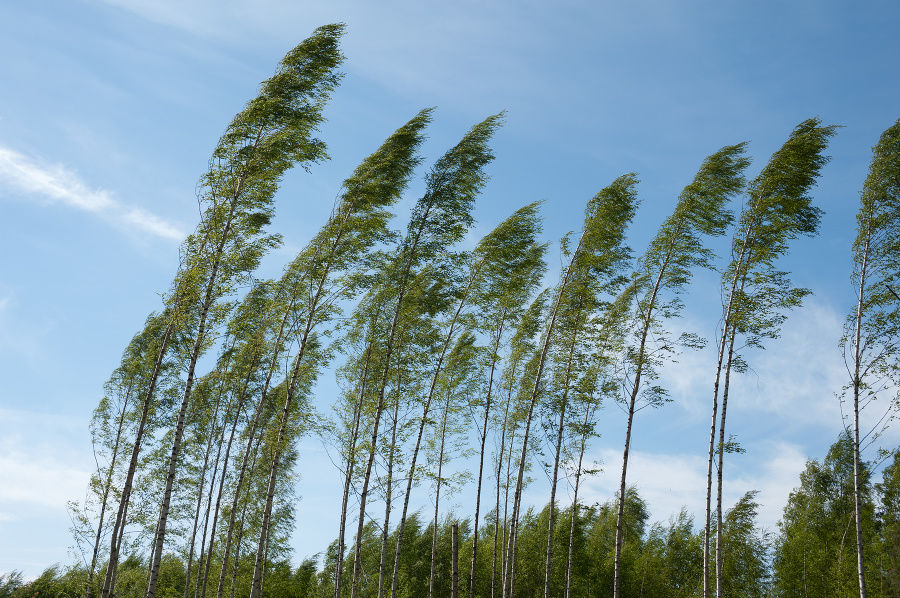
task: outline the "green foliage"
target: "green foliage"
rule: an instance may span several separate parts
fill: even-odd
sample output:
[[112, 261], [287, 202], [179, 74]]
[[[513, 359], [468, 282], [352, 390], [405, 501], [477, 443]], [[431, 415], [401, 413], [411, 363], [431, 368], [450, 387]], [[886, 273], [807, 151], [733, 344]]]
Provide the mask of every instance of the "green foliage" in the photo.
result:
[[725, 595], [737, 598], [761, 598], [768, 596], [769, 580], [769, 551], [771, 542], [768, 534], [755, 526], [760, 505], [754, 500], [759, 491], [752, 491], [746, 493], [731, 510], [726, 513], [723, 520], [723, 539], [721, 544], [723, 553], [723, 588]]
[[[666, 320], [679, 316], [683, 307], [680, 297], [690, 282], [694, 268], [713, 269], [715, 253], [704, 245], [704, 237], [723, 235], [733, 220], [733, 214], [727, 207], [729, 200], [745, 188], [744, 172], [750, 161], [744, 154], [746, 143], [725, 147], [705, 159], [693, 180], [680, 194], [673, 213], [664, 221], [639, 262], [626, 293], [635, 300], [633, 339], [625, 358], [634, 374], [634, 385], [639, 387], [642, 377], [651, 381], [656, 378], [656, 369], [680, 347], [701, 348], [704, 340], [690, 333], [674, 335], [666, 329]], [[650, 384], [643, 389], [633, 388], [632, 393], [642, 392], [647, 405], [658, 406], [667, 401], [665, 390]], [[647, 345], [648, 337], [653, 339], [651, 345]]]
[[13, 593], [24, 585], [24, 574], [21, 572], [14, 569], [12, 572], [0, 574], [0, 598], [10, 598], [13, 594]]
[[822, 154], [836, 130], [836, 126], [821, 126], [820, 119], [812, 118], [799, 124], [782, 147], [773, 154], [766, 166], [749, 184], [747, 204], [741, 214], [732, 243], [733, 261], [723, 273], [723, 287], [730, 290], [726, 326], [733, 326], [739, 335], [743, 335], [748, 346], [762, 348], [765, 339], [777, 338], [782, 324], [786, 318], [785, 311], [800, 306], [803, 298], [811, 292], [807, 289], [792, 288], [787, 272], [776, 269], [776, 261], [788, 252], [789, 242], [801, 235], [814, 236], [818, 231], [822, 210], [813, 205], [809, 192], [829, 158]]
[[[281, 238], [267, 232], [281, 178], [294, 164], [306, 168], [329, 157], [318, 137], [325, 104], [339, 82], [341, 24], [323, 26], [284, 57], [274, 74], [226, 128], [197, 187], [202, 221], [181, 246], [180, 264], [160, 312], [151, 314], [108, 381], [90, 426], [98, 463], [84, 504], [72, 504], [73, 526], [87, 567], [51, 568], [27, 585], [16, 572], [0, 577], [0, 597], [94, 596], [106, 557], [117, 598], [152, 596], [179, 598], [195, 590], [194, 564], [220, 574], [224, 593], [258, 595], [263, 576], [265, 595], [294, 598], [333, 595], [335, 581], [372, 598], [392, 585], [374, 574], [395, 568], [399, 596], [425, 596], [431, 579], [439, 596], [449, 594], [451, 524], [460, 523], [462, 587], [474, 567], [474, 596], [494, 595], [500, 582], [492, 578], [507, 546], [513, 546], [515, 596], [544, 596], [565, 588], [571, 542], [572, 591], [575, 596], [611, 596], [616, 576], [624, 596], [696, 596], [703, 587], [703, 538], [684, 509], [665, 523], [650, 524], [649, 507], [635, 487], [623, 486], [620, 504], [558, 506], [555, 501], [560, 467], [575, 481], [597, 470], [582, 463], [603, 399], [614, 394], [634, 416], [636, 399], [657, 407], [669, 399], [657, 382], [659, 368], [682, 348], [700, 348], [703, 338], [670, 330], [695, 269], [717, 267], [704, 237], [723, 235], [735, 219], [726, 202], [746, 188], [748, 198], [733, 235], [731, 264], [722, 274], [726, 301], [719, 366], [727, 346], [726, 374], [749, 367], [734, 349], [735, 338], [754, 348], [777, 336], [788, 312], [808, 295], [775, 266], [795, 237], [817, 234], [821, 213], [808, 193], [828, 159], [821, 154], [835, 130], [812, 118], [800, 124], [755, 180], [745, 183], [745, 143], [723, 148], [706, 159], [628, 277], [633, 259], [625, 235], [638, 207], [635, 174], [622, 175], [588, 202], [582, 230], [560, 242], [564, 263], [558, 284], [538, 293], [546, 266], [538, 203], [526, 204], [467, 251], [458, 248], [473, 224], [474, 201], [486, 184], [491, 139], [505, 117], [500, 112], [475, 126], [431, 167], [404, 233], [391, 230], [392, 208], [410, 184], [432, 110], [423, 110], [392, 134], [345, 179], [330, 218], [275, 281], [253, 280], [253, 271]], [[822, 464], [810, 461], [787, 505], [770, 566], [770, 537], [758, 529], [756, 492], [749, 492], [720, 519], [723, 595], [745, 597], [851, 594], [855, 567], [848, 534], [852, 520], [852, 441], [843, 435]], [[844, 349], [867, 349], [869, 378], [853, 380], [873, 400], [896, 385], [900, 297], [900, 121], [881, 136], [862, 195], [854, 253], [861, 303], [848, 319]], [[334, 437], [349, 494], [359, 491], [359, 566], [355, 569], [341, 540], [328, 548], [320, 573], [313, 559], [291, 569], [288, 542], [295, 518], [298, 440], [308, 434]], [[862, 524], [872, 568], [867, 574], [883, 596], [900, 596], [900, 456], [873, 490], [864, 466]], [[479, 535], [479, 522], [442, 516], [437, 492], [460, 489], [471, 473], [454, 465], [472, 450], [467, 418], [476, 420], [483, 459], [490, 428], [495, 431], [495, 503]], [[338, 372], [343, 391], [332, 422], [313, 413], [312, 396], [319, 373], [340, 352], [348, 357]], [[550, 460], [553, 495], [541, 512], [520, 504], [530, 466]], [[435, 518], [427, 525], [407, 512], [410, 491], [424, 479], [434, 482]], [[111, 539], [116, 503], [127, 509], [125, 546]], [[537, 412], [555, 457], [545, 456], [529, 430]], [[390, 526], [395, 486], [408, 483], [400, 525]], [[383, 524], [365, 510], [372, 495], [386, 500]], [[206, 375], [195, 374], [200, 356], [215, 348], [219, 355]], [[731, 436], [724, 442], [724, 412], [718, 455], [744, 451]], [[234, 441], [246, 447], [240, 460], [230, 453]], [[140, 554], [157, 534], [149, 563]], [[201, 521], [210, 541], [196, 543]], [[416, 463], [423, 437], [427, 456]], [[116, 549], [132, 556], [116, 563]]]
[[[789, 497], [775, 542], [773, 591], [776, 596], [822, 596], [840, 593], [858, 594], [854, 525], [853, 440], [845, 431], [832, 446], [823, 462], [809, 460], [800, 477], [800, 485]], [[882, 549], [876, 533], [875, 507], [868, 466], [863, 462], [862, 477], [863, 520], [862, 525], [865, 548], [871, 562], [877, 562]], [[871, 567], [866, 573], [870, 595], [878, 595], [877, 569]]]
[[880, 498], [879, 512], [875, 515], [881, 526], [882, 552], [869, 562], [877, 566], [879, 581], [885, 597], [900, 598], [900, 451], [895, 451], [893, 461], [883, 472], [883, 482], [875, 485]]
[[854, 409], [863, 409], [872, 402], [880, 399], [888, 403], [880, 408], [885, 415], [882, 425], [870, 431], [860, 430], [861, 450], [875, 441], [900, 410], [900, 361], [896, 358], [900, 347], [900, 301], [896, 294], [900, 272], [900, 119], [884, 132], [873, 151], [873, 157], [860, 199], [860, 208], [857, 214], [857, 234], [852, 248], [854, 265], [851, 281], [858, 294], [858, 301], [847, 317], [841, 342], [846, 361], [851, 364], [851, 379], [842, 391], [853, 395]]

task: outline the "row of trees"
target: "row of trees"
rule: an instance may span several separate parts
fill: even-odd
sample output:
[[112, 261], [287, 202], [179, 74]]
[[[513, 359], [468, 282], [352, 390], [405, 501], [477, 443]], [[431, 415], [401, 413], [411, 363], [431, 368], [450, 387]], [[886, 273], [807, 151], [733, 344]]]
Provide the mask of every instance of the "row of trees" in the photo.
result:
[[[724, 434], [730, 375], [748, 368], [747, 348], [763, 347], [809, 290], [795, 288], [777, 263], [798, 236], [816, 234], [821, 213], [810, 197], [835, 128], [810, 118], [799, 125], [756, 177], [747, 182], [746, 144], [725, 147], [705, 159], [644, 253], [635, 259], [626, 244], [627, 228], [639, 206], [636, 175], [622, 175], [588, 201], [580, 232], [561, 239], [563, 262], [555, 285], [540, 289], [547, 270], [538, 203], [517, 210], [469, 251], [461, 250], [492, 155], [488, 142], [503, 121], [502, 112], [479, 123], [432, 165], [404, 232], [391, 230], [392, 211], [421, 162], [418, 150], [433, 111], [423, 110], [395, 132], [346, 179], [328, 221], [274, 281], [252, 277], [261, 258], [281, 240], [267, 231], [280, 178], [293, 165], [309, 166], [327, 157], [324, 143], [314, 137], [326, 101], [339, 81], [341, 25], [328, 25], [293, 49], [222, 136], [198, 188], [202, 221], [182, 245], [180, 267], [163, 303], [127, 347], [91, 423], [99, 465], [84, 503], [71, 505], [89, 589], [109, 598], [132, 576], [123, 555], [147, 554], [145, 596], [155, 598], [165, 571], [181, 571], [183, 598], [245, 594], [256, 598], [277, 585], [295, 515], [293, 495], [297, 440], [315, 434], [333, 447], [343, 486], [336, 543], [323, 558], [332, 564], [332, 596], [392, 596], [411, 591], [403, 560], [427, 529], [430, 539], [427, 583], [412, 595], [444, 594], [441, 500], [472, 481], [476, 508], [460, 539], [470, 547], [458, 586], [469, 595], [535, 595], [580, 595], [578, 532], [615, 516], [613, 539], [599, 554], [610, 555], [612, 575], [607, 585], [615, 597], [634, 593], [629, 550], [645, 541], [644, 523], [629, 533], [628, 457], [637, 413], [670, 400], [657, 376], [678, 352], [702, 346], [705, 341], [679, 324], [683, 296], [697, 268], [722, 270], [723, 311], [715, 370], [709, 367], [713, 393], [707, 493], [700, 556], [703, 596], [729, 592], [726, 540], [727, 518], [721, 501], [725, 454], [740, 447]], [[860, 301], [848, 321], [848, 393], [852, 392], [858, 575], [861, 596], [866, 594], [860, 449], [873, 438], [859, 429], [858, 408], [889, 394], [895, 372], [896, 296], [893, 292], [898, 187], [900, 122], [883, 135], [864, 191], [856, 253]], [[599, 409], [614, 400], [627, 412], [620, 488], [615, 503], [598, 510], [579, 505], [578, 494]], [[328, 409], [316, 411], [311, 397], [319, 373], [336, 359], [341, 391]], [[522, 501], [524, 487], [539, 473], [551, 480], [548, 507], [538, 518]], [[414, 492], [428, 486], [435, 507], [428, 523], [409, 513]], [[731, 260], [722, 266], [708, 241], [732, 233]], [[536, 521], [543, 525], [542, 573], [535, 577], [532, 546]], [[556, 494], [564, 483], [572, 485], [573, 505], [560, 512]], [[472, 456], [479, 466], [471, 472], [459, 465], [462, 456]], [[746, 198], [736, 218], [728, 203], [741, 194]], [[209, 372], [197, 371], [210, 351], [216, 354]], [[752, 495], [739, 507], [752, 513]]]
[[[850, 530], [855, 519], [853, 436], [844, 432], [822, 461], [809, 460], [794, 492], [789, 497], [777, 532], [761, 529], [756, 522], [758, 505], [751, 490], [723, 515], [722, 551], [724, 595], [739, 597], [793, 597], [853, 595], [857, 589], [856, 555]], [[648, 506], [634, 487], [629, 487], [626, 496], [625, 540], [620, 567], [622, 593], [631, 596], [697, 596], [702, 592], [704, 530], [684, 508], [665, 522], [649, 523]], [[610, 596], [615, 572], [614, 555], [618, 502], [615, 498], [601, 505], [587, 505], [575, 512], [573, 504], [556, 515], [562, 527], [573, 532], [556, 536], [557, 558], [552, 562], [551, 575], [555, 586], [562, 587], [569, 574], [573, 596]], [[437, 535], [435, 594], [450, 596], [454, 558], [453, 527], [458, 530], [457, 554], [463, 558], [474, 553], [478, 542], [482, 551], [490, 552], [497, 519], [490, 514], [481, 540], [475, 541], [472, 519], [456, 519], [453, 513], [441, 518], [436, 529], [416, 513], [407, 520], [408, 541], [400, 557], [400, 596], [421, 596], [429, 592], [431, 540]], [[900, 457], [895, 457], [877, 484], [872, 482], [869, 464], [863, 462], [863, 527], [869, 563], [866, 580], [873, 596], [900, 597]], [[320, 563], [312, 558], [293, 568], [285, 558], [271, 564], [267, 572], [266, 593], [287, 598], [332, 597], [337, 571], [336, 540], [324, 553]], [[548, 537], [549, 504], [540, 513], [528, 508], [520, 521], [520, 565], [516, 571], [515, 590], [519, 596], [542, 596], [545, 572], [543, 555]], [[27, 584], [15, 573], [0, 578], [0, 598], [24, 598], [34, 596], [82, 596], [87, 575], [86, 567], [50, 567], [36, 580]], [[143, 596], [148, 563], [135, 554], [122, 561], [118, 594], [124, 598]], [[162, 595], [183, 596], [187, 564], [184, 558], [170, 553], [162, 561], [159, 589]], [[380, 558], [381, 528], [372, 520], [363, 529], [363, 560], [373, 571]], [[491, 595], [489, 561], [479, 561], [475, 596]], [[243, 560], [236, 593], [249, 593], [253, 560]], [[346, 561], [341, 576], [347, 583], [352, 577], [352, 565]], [[571, 564], [563, 557], [571, 540], [574, 550]], [[469, 572], [468, 559], [460, 558], [462, 578]], [[374, 597], [376, 588], [369, 586], [363, 594]]]

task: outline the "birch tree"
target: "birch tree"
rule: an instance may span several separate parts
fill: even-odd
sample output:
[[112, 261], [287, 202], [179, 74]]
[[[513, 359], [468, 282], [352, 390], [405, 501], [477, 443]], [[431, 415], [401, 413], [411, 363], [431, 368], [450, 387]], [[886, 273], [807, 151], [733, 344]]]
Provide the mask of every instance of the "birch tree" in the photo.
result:
[[361, 569], [361, 544], [366, 505], [379, 435], [379, 427], [384, 410], [392, 357], [397, 348], [395, 344], [403, 329], [410, 304], [407, 298], [411, 292], [428, 294], [428, 282], [433, 278], [424, 269], [430, 264], [434, 266], [454, 244], [460, 240], [473, 221], [471, 213], [475, 198], [485, 182], [484, 167], [494, 158], [486, 144], [502, 120], [502, 115], [495, 115], [473, 127], [460, 142], [439, 160], [428, 175], [425, 195], [416, 203], [406, 234], [395, 256], [388, 260], [377, 274], [379, 284], [369, 298], [386, 306], [384, 320], [387, 324], [383, 340], [383, 369], [377, 375], [377, 397], [360, 497], [357, 539], [355, 549], [352, 596], [356, 597]]
[[[900, 299], [896, 291], [900, 274], [900, 120], [886, 130], [873, 150], [873, 158], [861, 195], [860, 209], [857, 215], [857, 234], [852, 247], [854, 267], [851, 279], [858, 300], [847, 319], [841, 343], [850, 380], [843, 390], [843, 397], [849, 395], [852, 402], [852, 420], [855, 524], [859, 591], [861, 598], [866, 597], [864, 546], [862, 519], [863, 500], [860, 467], [860, 452], [866, 446], [872, 444], [900, 409], [900, 393], [898, 389], [900, 366], [897, 355], [900, 344]], [[876, 426], [867, 430], [861, 430], [860, 412], [879, 399], [886, 399], [888, 403], [876, 413]]]
[[344, 59], [338, 48], [338, 40], [343, 31], [343, 25], [328, 25], [318, 29], [283, 58], [275, 75], [261, 84], [260, 95], [233, 119], [213, 154], [208, 173], [201, 178], [198, 200], [206, 209], [198, 230], [185, 241], [185, 265], [180, 278], [189, 279], [192, 333], [192, 346], [188, 359], [184, 392], [175, 426], [169, 465], [153, 549], [147, 598], [155, 598], [156, 584], [166, 531], [171, 493], [178, 461], [186, 411], [190, 401], [197, 361], [211, 341], [210, 335], [228, 311], [223, 299], [232, 294], [257, 266], [265, 253], [280, 242], [279, 236], [265, 234], [265, 228], [274, 213], [273, 199], [284, 171], [297, 164], [308, 165], [326, 158], [324, 143], [311, 137], [323, 120], [322, 109], [340, 80], [335, 70]]
[[575, 538], [579, 507], [578, 498], [582, 475], [596, 473], [597, 469], [585, 469], [584, 458], [589, 438], [597, 435], [594, 430], [597, 414], [602, 405], [603, 397], [616, 396], [618, 376], [615, 370], [617, 356], [621, 350], [627, 329], [625, 325], [630, 314], [630, 293], [621, 294], [604, 308], [602, 312], [593, 322], [589, 341], [593, 348], [589, 365], [573, 386], [576, 409], [580, 408], [584, 416], [583, 422], [574, 419], [569, 425], [577, 443], [577, 459], [571, 458], [576, 463], [572, 478], [573, 494], [565, 578], [565, 598], [571, 596]]
[[[543, 332], [541, 346], [536, 356], [534, 375], [529, 381], [531, 389], [525, 421], [514, 495], [510, 534], [507, 546], [505, 568], [507, 572], [505, 583], [511, 583], [514, 573], [514, 559], [516, 544], [516, 534], [530, 438], [530, 429], [535, 407], [544, 393], [544, 368], [553, 342], [556, 338], [556, 326], [562, 309], [579, 294], [580, 288], [599, 289], [621, 277], [620, 270], [629, 258], [629, 251], [624, 244], [625, 229], [635, 213], [637, 200], [634, 188], [637, 182], [633, 173], [620, 177], [588, 202], [583, 230], [574, 249], [570, 247], [567, 238], [563, 240], [562, 249], [568, 263], [555, 290], [555, 296], [548, 320]], [[506, 584], [502, 596], [507, 596]]]
[[[515, 442], [515, 433], [529, 402], [525, 399], [530, 389], [522, 389], [522, 380], [528, 380], [529, 362], [536, 349], [534, 341], [541, 329], [549, 291], [545, 289], [539, 293], [524, 312], [510, 341], [506, 363], [498, 385], [504, 408], [502, 416], [497, 412], [495, 421], [501, 430], [495, 451], [494, 471], [496, 480], [495, 507], [497, 522], [494, 529], [491, 584], [491, 595], [496, 596], [497, 564], [499, 553], [507, 545], [509, 528], [509, 493], [512, 470], [516, 465], [513, 457]], [[506, 586], [506, 558], [500, 565], [501, 593]], [[503, 513], [501, 517], [501, 487], [503, 491]]]
[[[713, 457], [718, 453], [717, 514], [717, 544], [721, 543], [722, 517], [722, 488], [724, 453], [735, 448], [725, 440], [725, 420], [731, 370], [745, 370], [746, 362], [735, 351], [737, 337], [743, 338], [744, 346], [762, 348], [763, 340], [777, 338], [787, 310], [799, 306], [810, 290], [792, 287], [787, 273], [776, 269], [776, 261], [788, 251], [789, 242], [801, 234], [811, 236], [817, 234], [821, 210], [813, 205], [809, 192], [828, 159], [822, 154], [835, 130], [834, 126], [820, 126], [820, 119], [812, 118], [799, 124], [757, 177], [748, 185], [747, 198], [733, 237], [731, 263], [722, 275], [723, 312], [721, 333], [717, 341], [718, 354], [713, 396], [713, 411], [708, 458], [706, 518], [704, 545], [704, 598], [709, 597], [709, 546]], [[722, 568], [721, 551], [716, 549], [716, 592], [721, 597], [722, 585]], [[722, 411], [717, 421], [718, 401], [721, 391]], [[716, 422], [719, 424], [719, 443], [715, 443]]]
[[712, 251], [703, 246], [703, 237], [722, 235], [733, 217], [726, 207], [730, 198], [741, 191], [744, 185], [743, 171], [750, 162], [743, 156], [745, 146], [741, 144], [723, 148], [705, 160], [691, 183], [681, 193], [673, 213], [665, 221], [640, 260], [629, 289], [635, 303], [633, 340], [626, 351], [625, 360], [627, 371], [623, 383], [623, 398], [627, 419], [619, 493], [615, 552], [614, 597], [620, 596], [621, 559], [627, 470], [634, 414], [645, 406], [661, 406], [666, 400], [664, 389], [648, 383], [656, 378], [656, 369], [664, 363], [666, 353], [674, 352], [676, 346], [697, 347], [701, 343], [695, 334], [685, 333], [679, 337], [673, 337], [666, 327], [666, 321], [679, 315], [682, 305], [680, 298], [691, 278], [693, 269], [697, 267], [711, 268]]
[[[276, 447], [283, 444], [305, 351], [312, 335], [338, 313], [338, 301], [349, 299], [357, 288], [360, 271], [372, 246], [389, 238], [387, 223], [391, 215], [387, 208], [397, 201], [406, 187], [419, 160], [417, 150], [423, 138], [422, 131], [430, 120], [431, 110], [423, 110], [387, 140], [377, 151], [364, 161], [344, 184], [345, 190], [333, 217], [300, 257], [306, 264], [308, 284], [307, 289], [294, 308], [301, 314], [299, 344], [289, 376]], [[277, 450], [271, 465], [261, 536], [258, 545], [251, 598], [261, 595], [260, 581], [264, 564], [263, 553], [279, 465], [279, 456]], [[320, 358], [312, 368], [322, 368], [326, 362]]]
[[479, 463], [477, 477], [469, 596], [475, 595], [481, 498], [486, 444], [494, 399], [495, 375], [501, 362], [501, 345], [505, 337], [518, 325], [526, 310], [525, 303], [536, 291], [546, 267], [544, 260], [546, 245], [537, 242], [540, 226], [537, 211], [539, 204], [534, 203], [520, 209], [483, 239], [475, 250], [473, 258], [478, 266], [476, 273], [484, 273], [478, 285], [475, 303], [478, 307], [481, 330], [486, 332], [489, 339], [487, 358], [487, 378], [482, 402], [484, 411], [483, 423], [480, 432]]
[[[126, 471], [122, 470], [129, 445], [133, 441], [141, 414], [141, 399], [149, 384], [148, 376], [157, 353], [163, 319], [157, 314], [151, 314], [141, 332], [136, 334], [123, 353], [121, 363], [104, 386], [104, 394], [91, 419], [90, 430], [97, 468], [91, 477], [86, 498], [83, 504], [69, 503], [77, 542], [87, 542], [91, 548], [87, 585], [91, 594], [94, 590], [94, 576], [104, 553], [102, 544], [111, 536], [110, 508], [121, 499], [120, 485], [124, 482]], [[149, 420], [145, 425], [153, 429], [162, 422], [161, 412], [165, 410], [160, 392], [155, 403], [147, 405]], [[177, 384], [178, 378], [176, 364], [168, 362], [161, 367], [162, 387], [169, 388]], [[96, 524], [91, 518], [96, 511]]]

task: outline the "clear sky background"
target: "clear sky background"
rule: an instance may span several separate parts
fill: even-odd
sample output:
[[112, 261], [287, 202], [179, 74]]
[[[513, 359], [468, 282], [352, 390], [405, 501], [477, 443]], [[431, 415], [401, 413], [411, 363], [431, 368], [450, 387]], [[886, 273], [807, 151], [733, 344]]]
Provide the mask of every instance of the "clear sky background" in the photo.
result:
[[[346, 21], [344, 80], [328, 107], [321, 135], [334, 160], [284, 179], [274, 226], [286, 243], [265, 260], [260, 276], [274, 276], [324, 221], [341, 182], [386, 136], [424, 107], [438, 106], [424, 151], [430, 162], [455, 143], [471, 125], [505, 108], [508, 120], [493, 144], [497, 157], [477, 210], [473, 241], [523, 204], [544, 198], [545, 238], [551, 241], [580, 226], [586, 200], [622, 173], [638, 172], [642, 204], [629, 238], [637, 254], [643, 249], [705, 156], [725, 145], [749, 140], [754, 176], [799, 122], [812, 116], [842, 126], [827, 152], [832, 156], [813, 195], [825, 212], [819, 237], [798, 239], [785, 263], [795, 283], [815, 291], [766, 351], [748, 354], [752, 372], [738, 378], [729, 405], [729, 427], [748, 452], [727, 460], [726, 503], [731, 504], [747, 490], [760, 489], [761, 523], [772, 530], [808, 456], [821, 459], [842, 428], [836, 395], [846, 378], [837, 342], [852, 302], [850, 249], [859, 194], [878, 135], [900, 117], [900, 4], [892, 0], [864, 2], [769, 0], [738, 2], [468, 0], [424, 1], [168, 0], [5, 0], [0, 9], [0, 573], [18, 569], [33, 577], [53, 562], [71, 563], [66, 500], [82, 500], [93, 463], [87, 424], [108, 376], [175, 273], [178, 244], [199, 218], [193, 191], [219, 135], [287, 51], [323, 23]], [[648, 500], [654, 520], [665, 520], [682, 506], [702, 515], [714, 356], [709, 350], [684, 356], [663, 375], [674, 402], [637, 416], [629, 478]], [[337, 534], [340, 479], [318, 440], [302, 445], [294, 561], [323, 550]], [[591, 457], [604, 461], [604, 472], [588, 483], [585, 501], [606, 501], [615, 491], [624, 435], [624, 414], [608, 404]], [[715, 335], [719, 298], [715, 275], [703, 274], [686, 297], [685, 328], [710, 338]], [[325, 374], [317, 396], [323, 406], [334, 397], [333, 375]], [[529, 490], [525, 501], [543, 506], [549, 495], [539, 482]], [[422, 187], [419, 178], [398, 211], [409, 207]], [[460, 512], [470, 512], [471, 495], [455, 495]], [[884, 443], [900, 445], [900, 425], [895, 427]]]

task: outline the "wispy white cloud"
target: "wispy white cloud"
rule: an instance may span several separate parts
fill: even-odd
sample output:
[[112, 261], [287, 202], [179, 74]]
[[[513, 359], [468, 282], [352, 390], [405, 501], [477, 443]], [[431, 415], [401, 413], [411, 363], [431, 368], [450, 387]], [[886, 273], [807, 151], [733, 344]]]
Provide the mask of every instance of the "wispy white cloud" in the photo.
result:
[[[842, 331], [842, 319], [833, 306], [811, 297], [803, 307], [792, 312], [783, 326], [781, 337], [766, 341], [767, 350], [745, 349], [740, 351], [750, 367], [746, 373], [731, 373], [728, 411], [770, 418], [777, 415], [777, 421], [791, 423], [795, 426], [839, 429], [841, 422], [839, 403], [835, 396], [847, 379], [838, 344]], [[718, 310], [704, 320], [699, 314], [690, 314], [684, 320], [684, 329], [704, 332], [709, 337], [707, 346], [701, 351], [686, 351], [677, 358], [677, 363], [668, 364], [661, 373], [661, 382], [678, 405], [693, 419], [709, 418], [716, 358], [715, 333]]]
[[452, 101], [464, 101], [468, 104], [491, 98], [488, 103], [498, 102], [497, 93], [504, 97], [501, 106], [508, 106], [510, 99], [526, 92], [532, 97], [551, 93], [557, 86], [541, 84], [533, 71], [532, 53], [541, 50], [549, 51], [550, 37], [542, 30], [549, 22], [539, 16], [543, 13], [541, 2], [505, 2], [484, 3], [473, 0], [425, 5], [415, 0], [398, 0], [387, 10], [381, 5], [353, 0], [301, 4], [279, 0], [240, 0], [224, 3], [207, 0], [103, 0], [108, 4], [130, 12], [144, 19], [188, 32], [192, 35], [217, 39], [250, 39], [261, 34], [295, 44], [315, 26], [333, 22], [346, 22], [351, 33], [342, 42], [343, 50], [354, 59], [345, 68], [370, 77], [390, 89], [407, 93], [422, 93], [442, 97], [442, 106]]
[[[80, 450], [82, 442], [75, 442], [74, 438], [85, 435], [80, 429], [87, 423], [78, 418], [34, 412], [0, 409], [0, 421], [4, 422], [4, 429], [0, 434], [0, 479], [4, 480], [0, 487], [0, 510], [7, 521], [17, 520], [23, 510], [28, 511], [36, 507], [64, 514], [67, 501], [83, 496], [90, 474], [85, 468], [87, 456]], [[46, 440], [48, 432], [52, 433], [54, 440]]]
[[[669, 454], [632, 451], [629, 456], [628, 483], [636, 485], [642, 497], [647, 501], [654, 521], [664, 521], [683, 507], [695, 515], [695, 522], [699, 525], [702, 521], [705, 503], [707, 459], [703, 456], [684, 454]], [[754, 452], [761, 457], [753, 467], [742, 468], [738, 459], [733, 460], [735, 472], [726, 480], [723, 501], [727, 510], [747, 491], [758, 490], [757, 501], [760, 505], [757, 524], [774, 531], [790, 493], [799, 483], [799, 474], [805, 468], [806, 459], [800, 447], [789, 443], [779, 442], [756, 448]], [[612, 449], [600, 450], [597, 456], [606, 464], [601, 473], [586, 480], [583, 493], [584, 502], [604, 502], [617, 493], [621, 472], [621, 452]]]
[[0, 145], [0, 186], [47, 204], [58, 204], [95, 214], [117, 227], [139, 231], [179, 242], [186, 235], [179, 226], [137, 207], [125, 205], [106, 190], [90, 188], [75, 172], [59, 164], [43, 165], [9, 148]]

